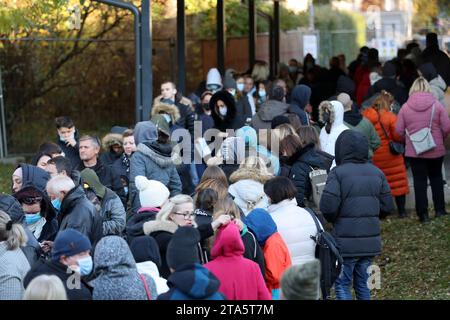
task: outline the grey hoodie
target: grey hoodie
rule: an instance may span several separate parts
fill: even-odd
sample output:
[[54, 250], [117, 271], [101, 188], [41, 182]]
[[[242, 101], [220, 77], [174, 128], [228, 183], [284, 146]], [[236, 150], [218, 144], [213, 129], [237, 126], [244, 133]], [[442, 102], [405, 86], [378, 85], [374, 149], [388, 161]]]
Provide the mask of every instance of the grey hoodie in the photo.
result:
[[[94, 257], [94, 273], [99, 275], [90, 283], [93, 287], [93, 300], [148, 300], [147, 294], [144, 283], [138, 272], [135, 261], [127, 244], [123, 239], [117, 236], [108, 236], [101, 239], [96, 246]], [[156, 300], [157, 296], [156, 284], [152, 278], [148, 275], [143, 275], [147, 284], [151, 298], [151, 300]]]

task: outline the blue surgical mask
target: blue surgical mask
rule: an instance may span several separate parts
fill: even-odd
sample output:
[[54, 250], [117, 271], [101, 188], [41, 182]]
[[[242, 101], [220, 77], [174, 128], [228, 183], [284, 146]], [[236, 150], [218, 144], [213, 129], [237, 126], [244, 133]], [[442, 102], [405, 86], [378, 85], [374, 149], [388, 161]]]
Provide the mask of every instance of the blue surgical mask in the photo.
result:
[[220, 115], [225, 116], [227, 115], [227, 107], [222, 107], [224, 108], [219, 108], [219, 111]]
[[36, 212], [38, 213], [30, 214], [25, 214], [25, 222], [27, 225], [31, 225], [39, 221], [42, 217], [40, 213], [41, 212]]
[[174, 105], [175, 103], [176, 102], [171, 99], [161, 99], [161, 102], [167, 104]]
[[261, 90], [259, 91], [259, 95], [261, 98], [265, 98], [266, 96], [266, 91], [265, 90]]
[[241, 92], [244, 91], [244, 83], [238, 83], [237, 86], [237, 90]]
[[61, 208], [61, 204], [62, 204], [61, 200], [58, 198], [55, 199], [51, 201], [51, 202], [53, 206], [57, 211], [58, 212], [60, 212]]
[[129, 189], [128, 187], [124, 187], [124, 191], [126, 195], [128, 195]]
[[80, 275], [85, 276], [89, 275], [92, 272], [93, 266], [92, 256], [88, 256], [77, 260], [77, 263], [79, 267], [79, 271]]

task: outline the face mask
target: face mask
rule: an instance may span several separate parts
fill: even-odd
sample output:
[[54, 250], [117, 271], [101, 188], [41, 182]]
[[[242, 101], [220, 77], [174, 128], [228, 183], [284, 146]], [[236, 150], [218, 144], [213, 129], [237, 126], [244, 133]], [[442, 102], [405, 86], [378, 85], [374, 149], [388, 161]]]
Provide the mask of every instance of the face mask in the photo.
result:
[[128, 187], [124, 187], [124, 191], [126, 195], [128, 195], [129, 189]]
[[172, 120], [170, 116], [171, 115], [166, 114], [162, 114], [166, 121], [170, 124]]
[[224, 108], [219, 108], [219, 112], [222, 116], [226, 116], [227, 114], [227, 107], [222, 107]]
[[27, 225], [31, 225], [39, 221], [42, 218], [39, 211], [38, 213], [32, 214], [25, 214], [25, 221]]
[[237, 86], [237, 90], [241, 92], [244, 91], [244, 84], [242, 83], [238, 83]]
[[92, 272], [93, 266], [92, 256], [88, 256], [78, 260], [77, 263], [79, 267], [79, 271], [80, 275], [85, 276], [89, 275]]
[[161, 102], [167, 104], [172, 105], [176, 104], [174, 103], [176, 102], [170, 99], [162, 99]]
[[296, 73], [297, 71], [297, 67], [293, 66], [289, 66], [289, 72], [292, 73]]
[[266, 91], [265, 90], [261, 90], [259, 91], [259, 95], [261, 98], [265, 98], [266, 96]]
[[235, 97], [236, 93], [236, 89], [232, 89], [228, 92], [234, 97]]
[[[72, 139], [76, 138], [75, 137], [75, 133], [73, 132], [71, 133], [69, 138]], [[65, 142], [66, 142], [66, 140], [61, 134], [60, 136], [60, 141]]]
[[55, 199], [51, 201], [51, 202], [53, 206], [57, 211], [58, 212], [60, 212], [61, 208], [61, 204], [62, 204], [60, 199], [58, 198]]
[[206, 111], [210, 111], [210, 107], [208, 103], [204, 103], [203, 105], [202, 103], [202, 108]]

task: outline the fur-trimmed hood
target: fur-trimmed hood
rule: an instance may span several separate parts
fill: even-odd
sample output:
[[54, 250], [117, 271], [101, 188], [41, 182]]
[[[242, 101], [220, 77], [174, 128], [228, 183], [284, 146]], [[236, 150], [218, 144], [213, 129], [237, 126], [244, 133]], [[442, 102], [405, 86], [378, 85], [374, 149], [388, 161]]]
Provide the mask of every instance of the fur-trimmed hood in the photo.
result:
[[156, 164], [162, 168], [165, 168], [171, 165], [175, 165], [171, 157], [172, 149], [171, 145], [164, 145], [155, 141], [153, 142], [142, 143], [137, 146], [137, 151], [145, 155], [155, 162]]
[[[324, 118], [324, 115], [327, 110], [330, 112], [330, 122], [332, 123], [332, 127], [340, 125], [342, 125], [344, 121], [343, 119], [344, 117], [344, 109], [342, 105], [339, 101], [331, 101], [330, 104], [321, 104], [319, 107], [319, 120], [324, 123], [326, 122]], [[329, 107], [330, 105], [331, 103], [331, 107]]]
[[154, 232], [159, 231], [163, 231], [168, 232], [173, 234], [178, 229], [178, 225], [171, 221], [166, 221], [157, 220], [153, 221], [149, 221], [144, 223], [143, 226], [143, 230], [145, 235], [149, 235]]
[[173, 124], [177, 123], [180, 118], [180, 113], [178, 107], [175, 105], [170, 105], [165, 103], [159, 102], [154, 105], [152, 109], [151, 114], [152, 117], [158, 114], [167, 114], [171, 117], [172, 121], [172, 125]]
[[102, 140], [102, 146], [104, 150], [110, 151], [110, 148], [114, 145], [118, 145], [123, 146], [123, 139], [122, 135], [114, 133], [108, 133]]
[[231, 183], [235, 183], [241, 180], [253, 180], [259, 182], [263, 184], [272, 178], [274, 177], [271, 174], [265, 175], [259, 170], [254, 168], [241, 168], [236, 171], [232, 173], [230, 177], [230, 181]]

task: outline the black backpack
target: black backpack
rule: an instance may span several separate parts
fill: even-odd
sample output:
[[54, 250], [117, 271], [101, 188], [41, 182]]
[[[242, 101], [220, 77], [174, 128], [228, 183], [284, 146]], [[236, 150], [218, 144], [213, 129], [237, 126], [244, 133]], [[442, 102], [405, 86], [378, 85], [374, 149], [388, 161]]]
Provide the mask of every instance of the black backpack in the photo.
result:
[[336, 280], [340, 275], [343, 263], [343, 259], [340, 254], [334, 237], [320, 226], [319, 221], [314, 211], [309, 208], [305, 208], [311, 215], [316, 225], [317, 230], [317, 234], [310, 237], [316, 242], [315, 257], [320, 261], [321, 267], [321, 274], [320, 285], [324, 301], [330, 299], [330, 291]]

